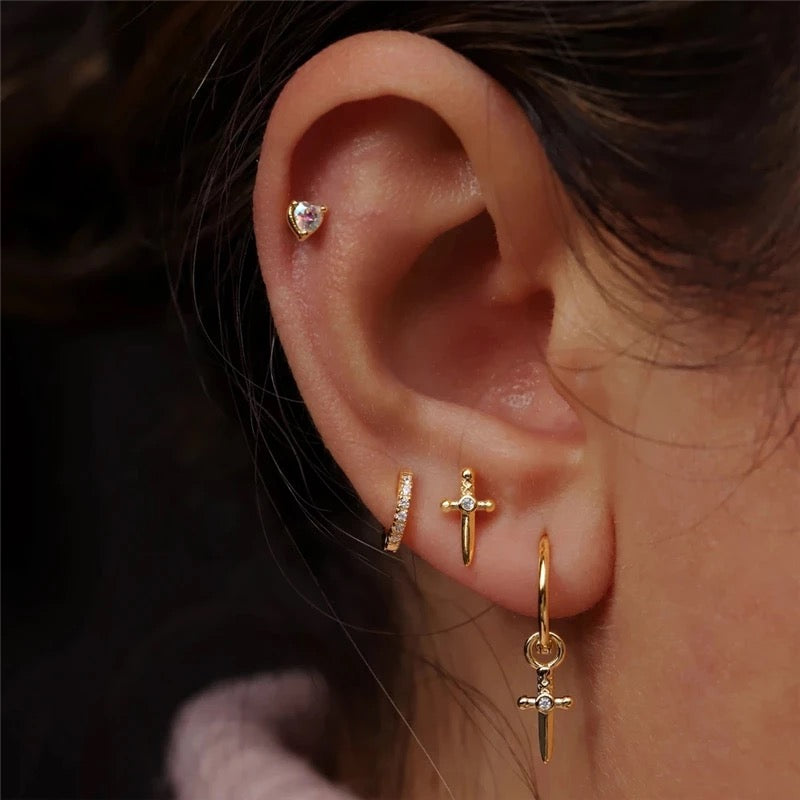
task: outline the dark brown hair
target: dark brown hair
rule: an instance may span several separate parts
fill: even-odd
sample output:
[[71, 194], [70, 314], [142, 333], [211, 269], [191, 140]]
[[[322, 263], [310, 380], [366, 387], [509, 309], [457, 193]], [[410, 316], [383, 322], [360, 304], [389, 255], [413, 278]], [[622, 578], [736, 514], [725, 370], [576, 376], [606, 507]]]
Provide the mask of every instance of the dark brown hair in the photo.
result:
[[[371, 576], [378, 536], [353, 509], [355, 500], [312, 428], [274, 334], [257, 266], [250, 215], [252, 186], [263, 131], [274, 100], [295, 69], [326, 46], [353, 33], [381, 29], [403, 29], [435, 38], [477, 63], [511, 92], [527, 113], [571, 202], [612, 256], [620, 275], [634, 291], [656, 297], [677, 314], [689, 310], [774, 330], [796, 320], [800, 298], [800, 5], [794, 3], [308, 2], [301, 3], [5, 4], [3, 11], [3, 299], [6, 312], [46, 319], [112, 321], [162, 308], [175, 299], [209, 393], [241, 423], [271, 502], [287, 545], [276, 550], [326, 587], [314, 604], [353, 627], [379, 628], [390, 623], [390, 608], [368, 620], [353, 611], [374, 581], [336, 581], [343, 571]], [[334, 658], [353, 659], [351, 644], [337, 627], [319, 648], [319, 668], [329, 672]], [[363, 789], [378, 792], [378, 760]], [[624, 302], [602, 285], [611, 302]], [[364, 530], [365, 545], [351, 535]]]

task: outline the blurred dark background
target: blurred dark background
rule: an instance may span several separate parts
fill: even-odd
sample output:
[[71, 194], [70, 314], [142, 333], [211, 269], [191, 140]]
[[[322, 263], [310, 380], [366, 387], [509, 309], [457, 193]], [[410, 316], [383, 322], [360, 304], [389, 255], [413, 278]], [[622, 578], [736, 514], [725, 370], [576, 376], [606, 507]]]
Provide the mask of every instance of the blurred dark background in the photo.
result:
[[258, 670], [276, 662], [276, 635], [263, 613], [265, 596], [286, 596], [269, 590], [280, 578], [262, 538], [253, 500], [253, 478], [238, 434], [204, 398], [174, 323], [158, 321], [98, 330], [30, 322], [6, 318], [2, 332], [2, 702], [3, 708], [2, 769], [3, 797], [152, 797], [158, 792], [168, 722], [179, 700], [222, 676]]
[[2, 793], [5, 798], [153, 797], [164, 791], [161, 762], [170, 718], [180, 700], [221, 676], [257, 670], [276, 662], [275, 640], [265, 634], [264, 600], [277, 576], [254, 511], [252, 469], [239, 433], [205, 396], [172, 308], [164, 265], [134, 255], [148, 252], [131, 227], [123, 154], [110, 145], [102, 112], [115, 89], [115, 66], [108, 50], [109, 8], [95, 3], [4, 3], [2, 9], [2, 300]]
[[[5, 313], [2, 328], [2, 797], [11, 798], [167, 798], [170, 793], [164, 777], [164, 756], [171, 720], [180, 702], [222, 679], [286, 667], [309, 666], [322, 670], [352, 714], [374, 733], [365, 757], [380, 768], [380, 730], [386, 710], [365, 692], [375, 684], [346, 642], [337, 623], [303, 600], [322, 605], [313, 581], [266, 503], [257, 503], [253, 467], [240, 424], [223, 415], [201, 387], [197, 358], [167, 301], [163, 310], [144, 319], [85, 323], [36, 321]], [[364, 577], [351, 562], [321, 560], [316, 530], [303, 547], [327, 585], [347, 587], [346, 616], [369, 628], [386, 628], [386, 610], [374, 593], [375, 577]], [[359, 637], [377, 670], [396, 657], [394, 640], [386, 637]]]

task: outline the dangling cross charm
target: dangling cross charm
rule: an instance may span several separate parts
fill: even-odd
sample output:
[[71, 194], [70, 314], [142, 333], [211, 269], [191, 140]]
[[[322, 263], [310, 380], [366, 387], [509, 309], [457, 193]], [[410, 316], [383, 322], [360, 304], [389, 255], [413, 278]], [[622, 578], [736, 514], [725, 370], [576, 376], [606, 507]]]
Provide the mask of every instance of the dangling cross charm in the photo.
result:
[[570, 696], [556, 697], [552, 672], [562, 661], [565, 653], [564, 643], [557, 635], [551, 632], [550, 637], [556, 644], [556, 653], [550, 661], [538, 660], [536, 651], [538, 647], [539, 633], [535, 634], [529, 638], [525, 648], [526, 657], [537, 673], [537, 697], [521, 696], [517, 702], [520, 709], [536, 709], [538, 713], [539, 748], [542, 761], [546, 764], [552, 756], [554, 723], [553, 713], [557, 708], [566, 709], [572, 707], [573, 701]]
[[470, 468], [464, 468], [461, 474], [461, 498], [454, 501], [443, 500], [440, 507], [445, 511], [456, 509], [461, 511], [462, 556], [463, 564], [468, 567], [473, 560], [475, 545], [475, 516], [477, 510], [491, 512], [495, 510], [497, 504], [492, 500], [477, 501], [475, 494], [475, 478], [474, 471]]

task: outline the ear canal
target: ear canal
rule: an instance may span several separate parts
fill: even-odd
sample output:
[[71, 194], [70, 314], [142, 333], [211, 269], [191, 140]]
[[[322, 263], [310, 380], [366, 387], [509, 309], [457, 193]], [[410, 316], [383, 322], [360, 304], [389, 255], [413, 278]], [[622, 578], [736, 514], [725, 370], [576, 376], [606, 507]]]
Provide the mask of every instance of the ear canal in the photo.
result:
[[497, 295], [498, 273], [506, 269], [497, 247], [495, 227], [486, 211], [435, 239], [406, 274], [381, 317], [381, 355], [384, 362], [405, 385], [426, 396], [474, 408], [531, 431], [545, 432], [580, 442], [584, 432], [575, 413], [553, 383], [547, 363], [548, 342], [553, 312], [553, 294], [544, 286], [534, 289], [528, 297], [505, 299]]

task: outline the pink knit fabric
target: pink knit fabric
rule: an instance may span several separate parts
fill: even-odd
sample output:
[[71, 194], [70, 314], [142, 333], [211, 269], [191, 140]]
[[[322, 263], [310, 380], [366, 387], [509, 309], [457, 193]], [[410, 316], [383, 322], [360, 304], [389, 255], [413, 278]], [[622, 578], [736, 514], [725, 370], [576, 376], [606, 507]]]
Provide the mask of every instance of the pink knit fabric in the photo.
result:
[[220, 684], [190, 700], [181, 708], [174, 722], [168, 750], [168, 777], [178, 800], [358, 800], [354, 795], [330, 783], [315, 771], [302, 752], [308, 752], [320, 735], [327, 706], [327, 691], [322, 679], [306, 672], [289, 672], [262, 676]]

